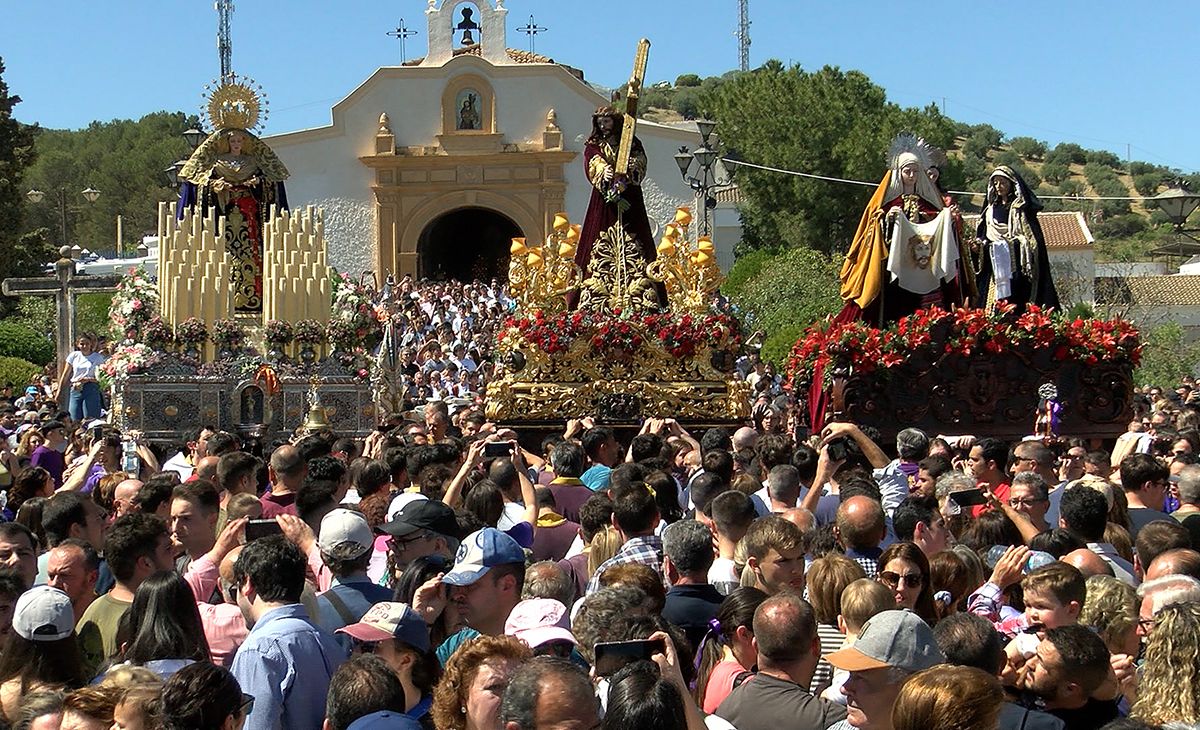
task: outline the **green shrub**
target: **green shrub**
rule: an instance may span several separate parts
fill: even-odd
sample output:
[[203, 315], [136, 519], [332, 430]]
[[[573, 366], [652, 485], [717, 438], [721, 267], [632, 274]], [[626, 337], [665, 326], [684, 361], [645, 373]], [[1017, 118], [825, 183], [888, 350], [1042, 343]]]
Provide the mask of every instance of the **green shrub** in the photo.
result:
[[1063, 164], [1084, 164], [1087, 160], [1087, 155], [1081, 146], [1077, 144], [1064, 142], [1055, 146], [1054, 150], [1047, 155], [1045, 161], [1049, 163], [1052, 159]]
[[1139, 174], [1133, 176], [1133, 182], [1135, 190], [1141, 195], [1149, 197], [1155, 195], [1163, 179], [1163, 175], [1158, 172], [1148, 172]]
[[762, 329], [770, 336], [772, 359], [779, 363], [805, 327], [839, 310], [842, 304], [839, 294], [838, 264], [822, 253], [806, 247], [797, 247], [773, 254], [762, 261], [756, 274], [746, 280], [730, 297], [743, 318], [743, 325], [747, 331]]
[[721, 287], [721, 291], [728, 297], [733, 297], [740, 293], [746, 282], [758, 275], [762, 268], [775, 254], [767, 249], [753, 249], [738, 257]]
[[1162, 174], [1163, 170], [1158, 166], [1142, 161], [1131, 161], [1128, 165], [1128, 170], [1131, 176], [1135, 176], [1152, 172]]
[[1044, 179], [1053, 184], [1057, 185], [1070, 176], [1070, 171], [1067, 166], [1059, 163], [1051, 163], [1047, 162], [1042, 167], [1041, 172]]
[[46, 365], [55, 359], [55, 344], [45, 335], [40, 334], [23, 323], [9, 320], [0, 322], [0, 357], [8, 357], [19, 358], [40, 365]]
[[0, 385], [11, 384], [14, 388], [14, 393], [21, 391], [24, 386], [28, 385], [33, 377], [42, 373], [42, 367], [23, 359], [14, 357], [0, 356]]
[[1046, 143], [1031, 137], [1016, 137], [1011, 139], [1009, 143], [1011, 148], [1018, 154], [1027, 160], [1040, 159], [1046, 154], [1047, 148]]
[[1116, 154], [1106, 150], [1090, 150], [1085, 154], [1085, 158], [1088, 163], [1093, 163], [1116, 169], [1121, 167], [1121, 160]]
[[1137, 384], [1146, 384], [1155, 385], [1165, 388], [1173, 388], [1187, 374], [1194, 374], [1200, 359], [1200, 344], [1185, 344], [1183, 327], [1177, 322], [1167, 322], [1148, 329], [1143, 329], [1142, 334], [1144, 346], [1141, 364], [1134, 372], [1134, 379]]

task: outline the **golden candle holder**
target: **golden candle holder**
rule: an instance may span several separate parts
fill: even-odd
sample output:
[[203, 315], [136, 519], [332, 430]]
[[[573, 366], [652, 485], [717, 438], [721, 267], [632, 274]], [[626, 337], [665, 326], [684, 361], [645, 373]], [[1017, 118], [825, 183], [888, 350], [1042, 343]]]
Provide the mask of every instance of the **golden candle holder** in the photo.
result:
[[723, 277], [716, 262], [714, 245], [710, 236], [700, 236], [693, 245], [688, 236], [688, 229], [692, 221], [692, 213], [687, 207], [677, 208], [674, 220], [666, 226], [657, 248], [657, 258], [647, 269], [649, 276], [656, 281], [662, 282], [666, 290], [670, 310], [678, 314], [702, 315], [708, 312], [710, 296], [722, 283]]
[[510, 293], [516, 300], [520, 311], [540, 310], [547, 313], [555, 313], [566, 309], [566, 295], [581, 284], [582, 272], [574, 260], [582, 226], [571, 224], [565, 212], [554, 215], [551, 233], [542, 245], [529, 245], [525, 238], [513, 238], [510, 249], [509, 286]]

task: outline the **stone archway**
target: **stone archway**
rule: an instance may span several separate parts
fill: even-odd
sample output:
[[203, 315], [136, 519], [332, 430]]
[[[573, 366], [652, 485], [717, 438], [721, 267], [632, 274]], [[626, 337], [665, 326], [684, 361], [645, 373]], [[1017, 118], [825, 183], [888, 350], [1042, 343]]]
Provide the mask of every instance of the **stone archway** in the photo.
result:
[[481, 207], [467, 207], [445, 213], [430, 222], [420, 234], [417, 245], [418, 276], [438, 280], [451, 279], [464, 282], [507, 278], [510, 246], [512, 238], [524, 235], [520, 227], [511, 219], [497, 211]]

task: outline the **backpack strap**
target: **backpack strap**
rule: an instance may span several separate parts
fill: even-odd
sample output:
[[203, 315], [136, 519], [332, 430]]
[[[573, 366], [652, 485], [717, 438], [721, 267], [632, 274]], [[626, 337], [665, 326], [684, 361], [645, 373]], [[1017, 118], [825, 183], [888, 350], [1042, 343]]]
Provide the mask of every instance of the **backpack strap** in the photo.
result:
[[734, 677], [732, 687], [735, 689], [754, 676], [755, 676], [755, 673], [751, 671], [742, 671]]
[[357, 622], [358, 620], [353, 614], [342, 598], [332, 589], [322, 594], [322, 597], [329, 601], [331, 605], [341, 618], [345, 625], [349, 625]]

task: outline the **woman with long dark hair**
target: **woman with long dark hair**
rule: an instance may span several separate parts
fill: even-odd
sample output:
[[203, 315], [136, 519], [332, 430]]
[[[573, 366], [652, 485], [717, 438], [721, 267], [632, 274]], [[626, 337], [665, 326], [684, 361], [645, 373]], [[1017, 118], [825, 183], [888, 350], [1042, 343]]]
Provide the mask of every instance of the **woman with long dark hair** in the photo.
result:
[[624, 730], [630, 728], [655, 728], [659, 730], [685, 730], [688, 726], [684, 702], [692, 702], [691, 698], [682, 697], [674, 685], [662, 676], [658, 666], [651, 661], [640, 660], [624, 666], [611, 676], [607, 700], [607, 709], [602, 726], [603, 730]]
[[123, 655], [124, 661], [151, 669], [165, 679], [188, 664], [199, 661], [210, 661], [210, 653], [193, 592], [185, 580], [176, 571], [160, 571], [150, 576], [137, 588], [131, 607], [123, 618], [118, 643], [123, 640], [128, 642]]
[[724, 599], [709, 626], [710, 630], [697, 649], [700, 660], [697, 674], [695, 698], [705, 712], [711, 714], [739, 683], [738, 678], [744, 679], [752, 673], [757, 664], [757, 652], [753, 644], [752, 617], [758, 607], [768, 596], [758, 588], [744, 587], [733, 591]]
[[888, 547], [881, 555], [878, 561], [879, 572], [875, 578], [893, 592], [898, 608], [907, 608], [913, 611], [931, 626], [936, 623], [937, 617], [934, 602], [929, 561], [919, 547], [910, 542], [898, 542]]

